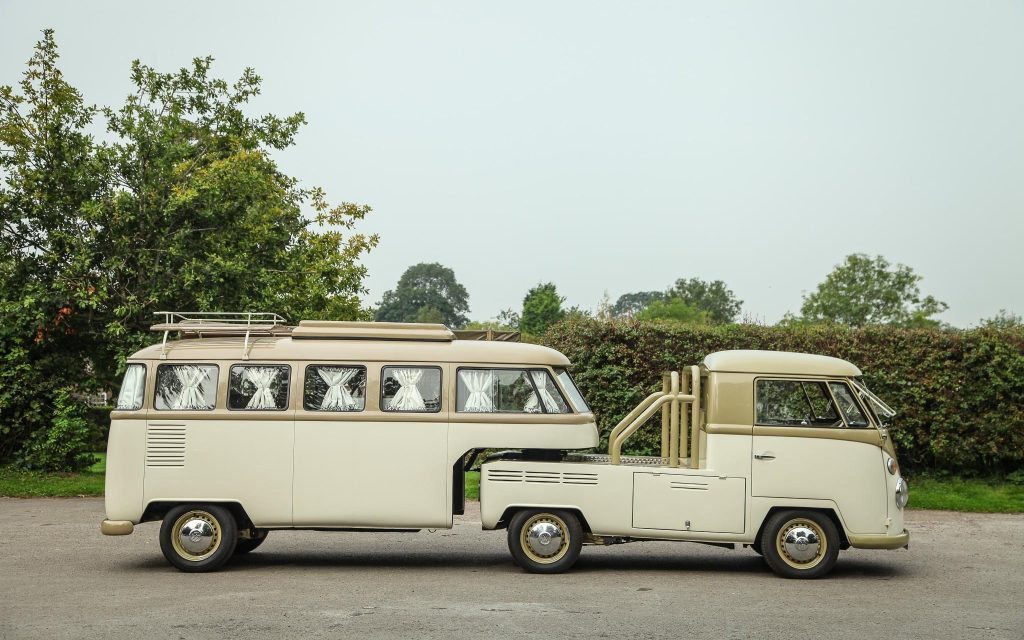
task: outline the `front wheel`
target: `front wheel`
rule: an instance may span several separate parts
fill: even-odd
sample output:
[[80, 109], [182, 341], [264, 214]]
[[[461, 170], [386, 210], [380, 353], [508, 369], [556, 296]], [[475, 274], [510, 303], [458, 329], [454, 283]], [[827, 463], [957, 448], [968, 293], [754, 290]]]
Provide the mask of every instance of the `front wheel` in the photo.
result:
[[582, 547], [583, 537], [582, 527], [578, 519], [573, 513], [560, 510], [540, 510], [532, 509], [518, 512], [512, 519], [508, 528], [508, 545], [515, 563], [528, 572], [550, 574], [564, 572], [571, 568], [578, 558]]
[[160, 545], [165, 558], [174, 566], [184, 572], [206, 572], [218, 570], [231, 558], [238, 540], [237, 523], [229, 510], [219, 505], [181, 505], [170, 510], [163, 519], [160, 531]]
[[840, 538], [836, 526], [828, 516], [812, 511], [784, 511], [773, 515], [764, 528], [760, 542], [760, 546], [766, 563], [777, 575], [787, 578], [819, 578], [827, 574], [833, 567], [837, 559], [840, 545]]

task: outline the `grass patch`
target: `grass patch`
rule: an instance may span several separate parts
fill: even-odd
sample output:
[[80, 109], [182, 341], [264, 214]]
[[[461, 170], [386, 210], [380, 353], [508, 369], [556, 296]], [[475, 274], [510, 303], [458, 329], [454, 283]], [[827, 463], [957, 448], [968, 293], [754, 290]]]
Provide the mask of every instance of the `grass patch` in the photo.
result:
[[102, 496], [104, 492], [104, 480], [106, 465], [105, 454], [96, 454], [99, 460], [85, 472], [77, 473], [47, 473], [17, 470], [7, 467], [0, 468], [0, 496], [9, 497], [61, 497], [84, 496]]
[[471, 471], [466, 473], [465, 487], [466, 497], [467, 500], [479, 500], [480, 471]]
[[993, 478], [956, 478], [921, 475], [909, 479], [910, 497], [908, 508], [915, 509], [947, 510], [967, 512], [996, 513], [1024, 513], [1024, 485]]

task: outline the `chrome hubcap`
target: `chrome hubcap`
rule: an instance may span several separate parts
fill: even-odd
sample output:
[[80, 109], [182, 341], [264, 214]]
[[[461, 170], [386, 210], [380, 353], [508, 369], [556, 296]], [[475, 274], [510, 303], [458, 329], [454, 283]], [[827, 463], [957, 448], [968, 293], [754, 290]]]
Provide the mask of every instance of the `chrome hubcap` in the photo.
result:
[[197, 518], [187, 520], [178, 530], [178, 542], [183, 549], [196, 556], [204, 555], [215, 545], [217, 536], [214, 527], [207, 521]]
[[806, 526], [795, 526], [786, 531], [782, 542], [787, 556], [795, 562], [804, 563], [815, 559], [819, 554], [821, 547], [821, 541], [816, 531]]
[[541, 521], [534, 524], [529, 528], [526, 539], [531, 552], [536, 555], [542, 558], [546, 558], [554, 556], [561, 550], [563, 541], [563, 535], [559, 527], [552, 522], [546, 521]]

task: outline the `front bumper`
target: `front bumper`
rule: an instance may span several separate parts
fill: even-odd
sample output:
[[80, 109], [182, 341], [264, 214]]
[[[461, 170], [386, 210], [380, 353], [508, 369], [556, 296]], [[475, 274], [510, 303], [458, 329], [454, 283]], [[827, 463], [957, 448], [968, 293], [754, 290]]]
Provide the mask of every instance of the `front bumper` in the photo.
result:
[[101, 533], [104, 535], [113, 536], [128, 535], [133, 533], [134, 525], [131, 521], [113, 520], [103, 520], [100, 527]]
[[910, 533], [905, 528], [902, 533], [897, 535], [860, 535], [848, 534], [847, 537], [851, 547], [865, 549], [888, 549], [909, 548]]

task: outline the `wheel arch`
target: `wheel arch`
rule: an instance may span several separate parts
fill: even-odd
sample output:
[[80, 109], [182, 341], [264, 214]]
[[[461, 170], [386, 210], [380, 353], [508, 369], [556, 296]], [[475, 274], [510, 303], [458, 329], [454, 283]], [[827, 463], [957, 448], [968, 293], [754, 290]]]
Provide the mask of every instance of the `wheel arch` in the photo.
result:
[[235, 519], [239, 529], [254, 529], [255, 526], [240, 502], [236, 501], [202, 500], [163, 500], [159, 501], [153, 501], [147, 504], [140, 522], [161, 521], [170, 510], [180, 505], [200, 505], [207, 504], [221, 506], [227, 508]]
[[846, 550], [851, 546], [841, 519], [834, 509], [819, 507], [795, 506], [773, 506], [766, 513], [759, 526], [756, 534], [755, 541], [760, 541], [766, 525], [776, 513], [784, 511], [802, 511], [819, 513], [828, 517], [835, 525], [840, 537], [840, 550]]
[[509, 523], [516, 513], [525, 510], [554, 510], [565, 511], [571, 513], [577, 517], [585, 534], [591, 534], [592, 530], [586, 518], [581, 509], [573, 505], [548, 505], [526, 504], [520, 504], [507, 506], [493, 529], [507, 529]]

